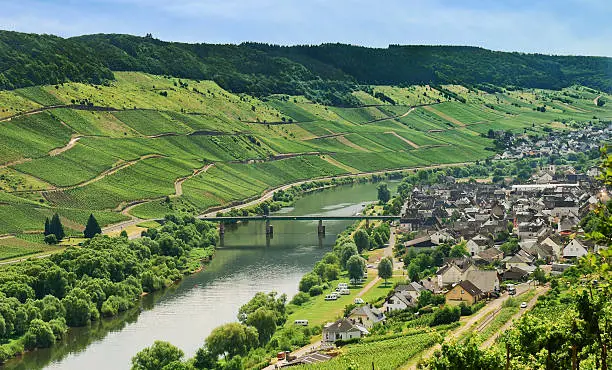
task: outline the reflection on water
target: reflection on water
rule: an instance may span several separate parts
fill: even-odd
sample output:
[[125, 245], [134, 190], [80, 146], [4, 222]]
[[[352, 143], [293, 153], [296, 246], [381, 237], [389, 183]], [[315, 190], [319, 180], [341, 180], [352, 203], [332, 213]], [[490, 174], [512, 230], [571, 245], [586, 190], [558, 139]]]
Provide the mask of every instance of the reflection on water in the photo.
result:
[[[235, 320], [238, 309], [258, 291], [286, 293], [290, 297], [297, 292], [298, 282], [333, 244], [336, 237], [350, 222], [346, 221], [325, 221], [326, 235], [320, 239], [317, 232], [317, 221], [274, 221], [274, 238], [266, 238], [264, 223], [260, 221], [251, 222], [227, 227], [223, 247], [219, 248], [213, 261], [203, 272], [187, 277], [178, 285], [144, 298], [140, 306], [115, 318], [94, 323], [89, 327], [71, 329], [64, 340], [51, 348], [38, 350], [27, 354], [21, 358], [9, 361], [1, 369], [129, 369], [131, 357], [143, 348], [150, 345], [156, 340], [166, 340], [181, 348], [189, 358], [193, 356], [211, 330], [218, 325]], [[361, 212], [366, 203], [376, 199], [376, 184], [360, 184], [312, 193], [297, 201], [294, 209], [283, 209], [283, 213], [298, 215], [351, 215]]]

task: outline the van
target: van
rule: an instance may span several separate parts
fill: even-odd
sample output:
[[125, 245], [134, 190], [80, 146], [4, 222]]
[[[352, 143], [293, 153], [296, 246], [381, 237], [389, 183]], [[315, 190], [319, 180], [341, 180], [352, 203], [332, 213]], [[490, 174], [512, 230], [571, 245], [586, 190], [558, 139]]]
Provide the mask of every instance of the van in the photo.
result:
[[308, 320], [295, 320], [294, 323], [295, 325], [304, 326], [308, 326]]
[[338, 298], [338, 296], [336, 294], [332, 293], [333, 294], [329, 294], [325, 296], [325, 300], [327, 301], [331, 301], [339, 299]]
[[342, 289], [338, 292], [342, 295], [350, 295], [350, 290], [346, 288]]
[[338, 286], [339, 289], [346, 289], [348, 288], [348, 284], [346, 283], [339, 283]]

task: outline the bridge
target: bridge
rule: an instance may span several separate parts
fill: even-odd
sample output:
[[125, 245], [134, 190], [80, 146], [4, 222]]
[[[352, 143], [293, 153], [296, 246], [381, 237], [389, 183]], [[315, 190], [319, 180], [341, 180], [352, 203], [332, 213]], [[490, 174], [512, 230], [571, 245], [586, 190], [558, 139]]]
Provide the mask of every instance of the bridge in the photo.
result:
[[224, 225], [230, 223], [254, 221], [266, 221], [266, 235], [273, 235], [273, 227], [271, 224], [272, 221], [319, 221], [318, 232], [320, 235], [325, 234], [325, 226], [323, 225], [323, 221], [352, 221], [365, 220], [368, 225], [370, 220], [394, 221], [400, 220], [401, 216], [365, 215], [343, 216], [327, 216], [309, 215], [303, 216], [281, 215], [263, 215], [259, 216], [229, 216], [207, 217], [203, 216], [197, 217], [203, 220], [219, 223], [219, 230], [220, 236], [224, 236]]

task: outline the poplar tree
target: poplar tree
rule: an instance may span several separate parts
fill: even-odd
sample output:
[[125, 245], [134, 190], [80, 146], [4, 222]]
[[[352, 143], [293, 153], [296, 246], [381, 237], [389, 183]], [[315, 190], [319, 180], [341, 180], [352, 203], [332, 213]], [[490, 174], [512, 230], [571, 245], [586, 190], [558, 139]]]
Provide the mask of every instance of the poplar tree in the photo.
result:
[[48, 217], [45, 219], [44, 232], [44, 236], [46, 236], [50, 234], [50, 221]]
[[54, 234], [57, 238], [58, 240], [62, 240], [65, 236], [65, 234], [64, 229], [58, 214], [56, 212], [52, 217], [49, 226], [49, 232], [50, 234]]
[[84, 231], [84, 237], [87, 238], [92, 238], [97, 234], [101, 234], [102, 232], [101, 228], [99, 224], [95, 218], [93, 214], [90, 214], [86, 227]]

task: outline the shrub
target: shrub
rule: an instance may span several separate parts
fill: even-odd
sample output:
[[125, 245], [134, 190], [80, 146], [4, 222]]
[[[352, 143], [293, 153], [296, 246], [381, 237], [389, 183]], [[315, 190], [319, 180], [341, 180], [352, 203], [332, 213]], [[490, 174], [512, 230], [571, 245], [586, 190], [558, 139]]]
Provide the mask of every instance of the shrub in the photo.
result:
[[459, 320], [461, 316], [461, 311], [459, 307], [444, 306], [446, 307], [437, 310], [434, 314], [434, 317], [430, 325], [431, 326], [435, 326], [445, 324], [450, 324]]
[[351, 339], [341, 340], [343, 339], [335, 341], [334, 343], [337, 347], [341, 347], [345, 345], [353, 344], [358, 343], [360, 342], [361, 338], [349, 338]]
[[322, 294], [323, 293], [323, 289], [321, 286], [317, 285], [310, 287], [309, 292], [310, 296], [317, 296]]
[[310, 298], [309, 294], [308, 294], [304, 292], [298, 292], [293, 298], [290, 303], [295, 305], [300, 306], [308, 301]]
[[321, 281], [320, 277], [313, 273], [309, 273], [305, 275], [304, 275], [301, 280], [299, 284], [299, 290], [302, 292], [310, 292], [310, 290], [313, 286], [320, 285]]
[[49, 234], [44, 237], [44, 241], [45, 243], [50, 245], [54, 245], [58, 243], [58, 240], [55, 234]]

